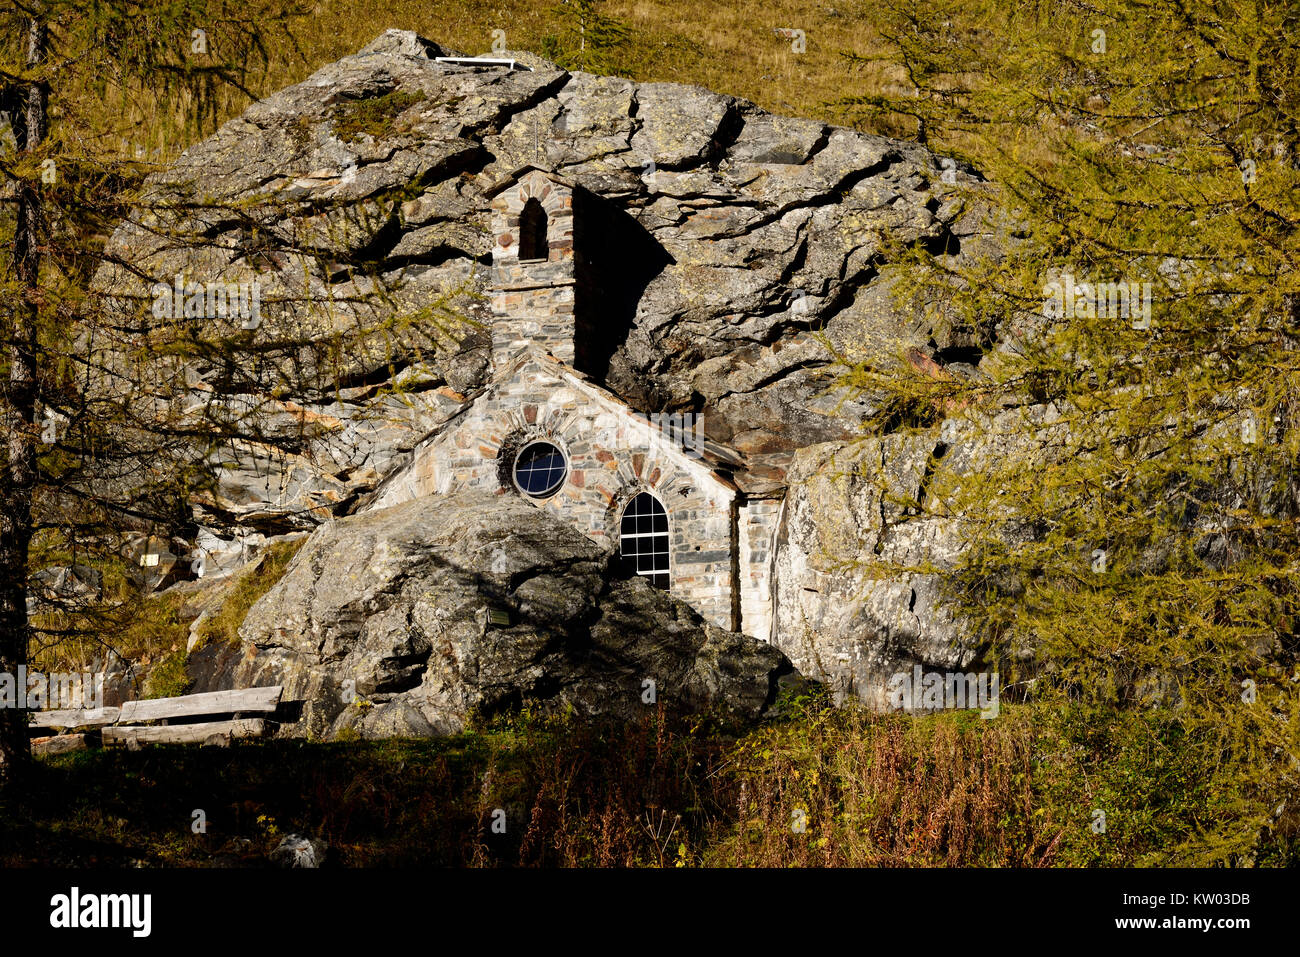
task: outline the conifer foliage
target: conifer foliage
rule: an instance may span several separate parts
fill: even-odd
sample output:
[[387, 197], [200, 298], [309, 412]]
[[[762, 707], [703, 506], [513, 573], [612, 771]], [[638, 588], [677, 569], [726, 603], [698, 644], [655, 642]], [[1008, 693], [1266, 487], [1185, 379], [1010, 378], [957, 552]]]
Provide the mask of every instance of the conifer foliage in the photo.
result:
[[1213, 753], [1230, 815], [1202, 823], [1172, 858], [1182, 863], [1245, 861], [1258, 834], [1295, 812], [1298, 757], [1297, 586], [1300, 581], [1300, 350], [1300, 12], [1291, 4], [1166, 0], [1013, 4], [930, 1], [893, 3], [883, 13], [898, 81], [895, 93], [846, 98], [847, 109], [905, 129], [937, 150], [969, 161], [988, 182], [953, 187], [966, 204], [981, 204], [1013, 237], [968, 269], [955, 272], [944, 250], [895, 250], [909, 265], [899, 296], [927, 312], [937, 329], [980, 351], [977, 375], [910, 374], [864, 362], [845, 368], [845, 381], [898, 407], [929, 412], [887, 425], [933, 440], [937, 456], [974, 448], [929, 483], [925, 511], [960, 521], [972, 544], [953, 578], [953, 597], [979, 629], [1005, 679], [1034, 702], [1073, 708], [1142, 709], [1177, 729], [1184, 745]]
[[[144, 536], [194, 542], [194, 502], [211, 499], [221, 468], [237, 447], [285, 451], [301, 441], [301, 430], [274, 425], [270, 397], [303, 387], [297, 368], [311, 349], [337, 356], [376, 328], [341, 322], [326, 344], [274, 320], [295, 304], [258, 299], [259, 268], [281, 255], [305, 261], [317, 254], [271, 228], [288, 214], [277, 196], [220, 202], [192, 182], [195, 170], [164, 170], [180, 147], [216, 129], [218, 104], [230, 89], [251, 96], [268, 61], [267, 46], [293, 46], [289, 26], [304, 12], [291, 0], [164, 0], [142, 4], [133, 0], [34, 0], [0, 7], [0, 108], [8, 135], [0, 135], [0, 415], [7, 447], [0, 456], [0, 672], [14, 674], [58, 641], [108, 648], [136, 611], [140, 591], [124, 586], [142, 563], [126, 546]], [[185, 249], [184, 275], [148, 275], [148, 267], [110, 255], [109, 237], [126, 222], [148, 249]], [[102, 576], [102, 594], [67, 602], [35, 593], [28, 584], [42, 570], [68, 566]], [[4, 707], [0, 712], [0, 787], [16, 781], [29, 756], [25, 711]], [[149, 295], [118, 296], [97, 285], [97, 273], [107, 269], [128, 277]], [[240, 223], [241, 249], [216, 249], [209, 225]], [[376, 309], [388, 337], [405, 321], [389, 303]], [[184, 578], [203, 574], [203, 556], [186, 553], [177, 564]], [[331, 390], [328, 356], [315, 356], [316, 387]], [[211, 265], [230, 260], [240, 274], [235, 282]], [[376, 282], [375, 300], [387, 292]]]
[[601, 74], [619, 73], [619, 50], [629, 37], [629, 30], [620, 20], [606, 13], [601, 0], [561, 0], [554, 12], [559, 24], [557, 32], [546, 37], [543, 42], [542, 53], [563, 68]]

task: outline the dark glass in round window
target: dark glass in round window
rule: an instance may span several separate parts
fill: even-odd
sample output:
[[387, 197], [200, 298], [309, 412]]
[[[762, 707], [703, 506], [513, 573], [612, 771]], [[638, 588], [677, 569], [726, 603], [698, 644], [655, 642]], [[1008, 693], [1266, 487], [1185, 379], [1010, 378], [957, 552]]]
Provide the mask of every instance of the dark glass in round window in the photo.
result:
[[514, 480], [521, 492], [534, 497], [547, 497], [557, 492], [564, 482], [567, 474], [567, 464], [562, 452], [555, 446], [546, 442], [533, 442], [523, 448], [516, 457], [514, 467]]

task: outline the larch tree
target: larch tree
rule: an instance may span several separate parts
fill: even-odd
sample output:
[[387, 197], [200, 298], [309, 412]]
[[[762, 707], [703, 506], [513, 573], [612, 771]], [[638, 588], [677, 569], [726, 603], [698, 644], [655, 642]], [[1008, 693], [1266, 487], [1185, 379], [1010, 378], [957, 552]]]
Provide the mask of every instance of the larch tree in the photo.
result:
[[553, 9], [559, 21], [559, 30], [543, 39], [542, 53], [564, 68], [602, 74], [616, 73], [619, 52], [629, 38], [629, 30], [621, 21], [605, 12], [601, 0], [563, 0]]
[[936, 470], [921, 510], [961, 520], [971, 545], [950, 577], [951, 599], [973, 622], [1002, 677], [1044, 712], [1148, 715], [1162, 738], [1196, 750], [1216, 778], [1217, 802], [1164, 862], [1248, 862], [1261, 832], [1294, 825], [1300, 773], [1296, 657], [1300, 642], [1300, 427], [1300, 9], [1266, 0], [1112, 0], [1027, 3], [888, 2], [880, 18], [893, 84], [840, 103], [861, 122], [912, 137], [971, 163], [987, 181], [970, 190], [964, 201], [986, 204], [1009, 238], [999, 249], [958, 270], [949, 249], [893, 249], [907, 269], [898, 294], [941, 328], [958, 331], [982, 352], [976, 376], [861, 361], [844, 366], [844, 384], [881, 397], [887, 411], [872, 427], [931, 436], [945, 450], [964, 440], [1014, 451]]
[[[163, 308], [173, 276], [149, 276], [135, 260], [110, 254], [109, 237], [126, 222], [147, 247], [192, 250], [196, 272], [202, 272], [210, 222], [240, 222], [250, 261], [281, 256], [308, 263], [318, 252], [270, 226], [286, 220], [283, 198], [270, 196], [217, 201], [196, 179], [202, 170], [166, 170], [162, 163], [252, 97], [270, 37], [286, 37], [298, 9], [291, 0], [228, 3], [221, 0], [44, 0], [7, 5], [0, 13], [0, 109], [9, 117], [11, 134], [0, 148], [0, 218], [5, 234], [0, 319], [4, 340], [0, 407], [8, 447], [0, 469], [0, 672], [12, 675], [56, 642], [100, 642], [139, 609], [139, 595], [33, 595], [33, 574], [52, 566], [126, 570], [136, 563], [122, 549], [126, 536], [193, 526], [192, 504], [215, 489], [224, 462], [238, 455], [236, 444], [273, 450], [299, 447], [304, 437], [269, 416], [258, 396], [295, 393], [305, 351], [344, 352], [363, 339], [370, 353], [401, 337], [403, 327], [430, 327], [454, 321], [438, 301], [404, 317], [380, 281], [366, 294], [368, 318], [334, 330], [325, 344], [273, 320], [276, 309], [315, 309], [299, 300], [260, 304], [269, 321], [246, 314], [256, 275], [241, 290], [243, 312], [209, 292], [196, 313], [188, 284], [176, 292], [185, 308]], [[13, 785], [30, 759], [26, 711], [0, 708], [0, 788]], [[108, 266], [144, 292], [124, 297], [97, 287], [96, 274]], [[315, 371], [329, 393], [329, 355], [314, 356]]]

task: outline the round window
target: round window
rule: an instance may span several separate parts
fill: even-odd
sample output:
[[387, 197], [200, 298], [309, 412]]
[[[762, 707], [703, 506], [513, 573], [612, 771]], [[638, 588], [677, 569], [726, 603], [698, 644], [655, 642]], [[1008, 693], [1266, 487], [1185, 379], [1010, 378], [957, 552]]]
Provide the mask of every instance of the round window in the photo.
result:
[[544, 498], [555, 494], [563, 484], [567, 475], [567, 463], [560, 449], [548, 442], [538, 441], [525, 445], [516, 456], [513, 468], [513, 477], [517, 488], [526, 495], [537, 498]]

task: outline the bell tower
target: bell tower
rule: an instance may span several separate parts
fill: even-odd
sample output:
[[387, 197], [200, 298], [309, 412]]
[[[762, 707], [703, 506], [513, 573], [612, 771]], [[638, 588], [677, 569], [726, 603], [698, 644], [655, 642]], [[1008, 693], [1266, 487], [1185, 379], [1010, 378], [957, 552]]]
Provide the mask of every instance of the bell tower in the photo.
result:
[[571, 366], [574, 362], [580, 263], [575, 255], [574, 184], [567, 179], [534, 166], [526, 166], [489, 190], [493, 241], [490, 296], [493, 366], [499, 369], [522, 348], [532, 343], [546, 349], [557, 359]]

